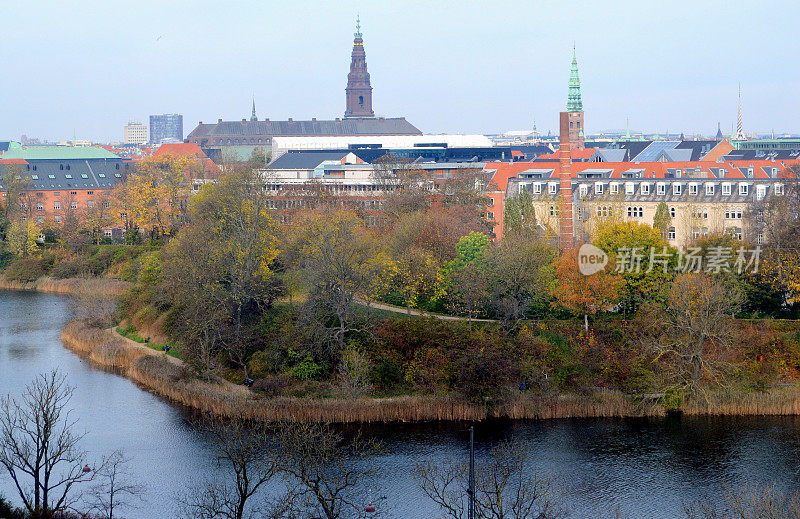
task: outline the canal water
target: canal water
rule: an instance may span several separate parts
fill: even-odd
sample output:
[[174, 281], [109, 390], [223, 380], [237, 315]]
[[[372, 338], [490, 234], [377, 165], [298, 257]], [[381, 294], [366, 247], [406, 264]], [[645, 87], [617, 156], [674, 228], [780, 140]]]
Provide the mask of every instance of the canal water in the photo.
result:
[[[787, 489], [800, 489], [800, 419], [769, 417], [743, 418], [676, 418], [656, 419], [590, 419], [525, 422], [497, 421], [476, 426], [476, 443], [479, 458], [502, 439], [517, 439], [528, 449], [528, 470], [556, 477], [563, 486], [570, 517], [610, 517], [618, 510], [623, 518], [681, 518], [684, 504], [706, 496], [719, 501], [728, 487], [748, 482], [771, 483]], [[97, 458], [119, 448], [131, 459], [130, 468], [134, 479], [147, 485], [147, 491], [139, 508], [121, 514], [129, 519], [176, 517], [176, 498], [180, 490], [214, 472], [214, 462], [206, 437], [193, 427], [190, 413], [145, 391], [123, 377], [98, 369], [63, 347], [58, 336], [71, 314], [69, 297], [25, 292], [0, 291], [0, 396], [16, 396], [37, 374], [59, 368], [75, 388], [72, 404], [79, 428], [87, 433], [81, 447]], [[384, 452], [371, 462], [379, 469], [377, 479], [369, 484], [380, 508], [395, 518], [436, 518], [440, 513], [417, 488], [410, 473], [419, 461], [437, 462], [467, 455], [467, 424], [406, 424], [370, 426], [365, 433], [382, 440]], [[0, 494], [20, 504], [9, 476], [0, 472]]]

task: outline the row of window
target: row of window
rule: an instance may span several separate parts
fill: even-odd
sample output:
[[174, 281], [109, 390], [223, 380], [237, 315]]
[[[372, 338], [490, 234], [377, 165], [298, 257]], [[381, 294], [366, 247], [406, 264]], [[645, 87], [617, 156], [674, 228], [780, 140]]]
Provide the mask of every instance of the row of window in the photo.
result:
[[[684, 193], [684, 185], [688, 186], [687, 191], [689, 195], [700, 195], [700, 183], [671, 183], [671, 195], [679, 196]], [[714, 196], [717, 188], [717, 183], [704, 183], [703, 193], [707, 196]], [[750, 192], [750, 183], [737, 183], [739, 196], [748, 196]], [[733, 183], [720, 183], [722, 196], [730, 196], [733, 192]], [[639, 183], [639, 195], [651, 195], [651, 183]], [[761, 199], [765, 197], [769, 186], [765, 185], [756, 185], [756, 198]], [[636, 183], [626, 182], [624, 186], [626, 196], [636, 194]], [[669, 183], [656, 183], [656, 195], [666, 195]], [[620, 194], [620, 183], [608, 183], [609, 193], [613, 195]], [[599, 182], [594, 184], [594, 194], [599, 195], [605, 193], [606, 184]], [[773, 185], [774, 194], [781, 197], [784, 193], [784, 184], [778, 183]], [[579, 196], [584, 197], [588, 195], [590, 185], [584, 184], [579, 184]], [[530, 188], [533, 194], [542, 194], [542, 183], [532, 183]], [[558, 183], [548, 183], [548, 194], [554, 194], [558, 193]]]

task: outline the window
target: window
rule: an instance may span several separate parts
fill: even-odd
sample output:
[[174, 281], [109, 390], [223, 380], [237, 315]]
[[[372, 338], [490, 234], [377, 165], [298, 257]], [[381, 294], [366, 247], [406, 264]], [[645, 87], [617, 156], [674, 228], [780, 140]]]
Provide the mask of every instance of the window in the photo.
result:
[[706, 183], [705, 186], [705, 192], [706, 196], [713, 196], [715, 191], [715, 185], [711, 183]]
[[60, 201], [54, 201], [54, 207], [53, 205], [54, 210], [60, 210], [61, 208]]
[[722, 194], [727, 196], [731, 195], [731, 184], [729, 183], [723, 183], [722, 186]]
[[758, 185], [760, 186], [756, 186], [756, 198], [757, 200], [761, 200], [766, 196], [767, 186], [763, 185]]
[[698, 185], [695, 183], [691, 183], [693, 184], [689, 184], [689, 194], [692, 195], [697, 195], [698, 193]]
[[597, 215], [600, 217], [610, 217], [612, 214], [612, 208], [609, 206], [601, 206], [597, 208]]
[[87, 195], [92, 195], [94, 194], [93, 191], [87, 191]]
[[550, 183], [548, 186], [548, 190], [550, 194], [556, 194], [558, 189], [558, 184], [554, 183]]
[[670, 217], [675, 219], [677, 212], [675, 207], [670, 207], [669, 209]]
[[78, 204], [77, 201], [72, 201], [70, 204], [71, 209], [76, 209], [78, 208]]
[[60, 192], [56, 191], [55, 193], [54, 191], [54, 196], [60, 196]]
[[44, 223], [44, 217], [42, 216], [37, 216], [36, 219], [37, 223], [40, 224]]
[[602, 183], [596, 183], [594, 186], [594, 190], [595, 194], [603, 194], [604, 190], [604, 184]]
[[106, 178], [106, 175], [103, 173], [99, 173], [98, 176], [100, 178]]
[[55, 215], [54, 218], [54, 220], [56, 223], [60, 223], [61, 221], [61, 216], [59, 215]]
[[588, 193], [588, 185], [583, 184], [579, 186], [579, 196], [582, 197], [586, 197]]
[[37, 202], [36, 207], [37, 210], [39, 211], [43, 211], [44, 209], [44, 204], [41, 202]]
[[48, 174], [48, 178], [52, 180], [54, 180], [56, 178], [54, 174], [50, 174], [49, 176]]
[[738, 191], [740, 196], [744, 196], [748, 195], [749, 191], [749, 185], [744, 183], [740, 183]]
[[662, 183], [658, 183], [657, 186], [657, 194], [660, 195], [665, 195], [666, 191], [666, 184]]
[[87, 207], [89, 208], [93, 208], [94, 206], [94, 201], [92, 200], [88, 200], [87, 203]]
[[630, 182], [626, 182], [625, 185], [625, 193], [628, 194], [634, 194], [635, 190], [635, 186], [634, 184]]
[[71, 191], [70, 194], [73, 195], [77, 195], [77, 191]]
[[71, 179], [73, 178], [71, 174], [65, 174], [65, 178], [67, 179]]
[[557, 217], [559, 213], [559, 209], [558, 206], [550, 206], [549, 211], [551, 217]]
[[629, 218], [639, 218], [643, 217], [643, 208], [641, 207], [630, 207], [630, 205], [627, 209], [627, 214]]
[[676, 228], [674, 227], [670, 227], [668, 231], [668, 239], [671, 240], [675, 240], [676, 238]]
[[725, 211], [724, 216], [725, 214], [725, 219], [741, 219], [742, 217], [742, 210], [740, 209], [730, 209]]
[[610, 194], [615, 195], [619, 193], [619, 184], [617, 183], [610, 183]]
[[60, 164], [60, 170], [63, 170], [64, 169], [64, 165], [62, 164]]
[[103, 201], [103, 206], [104, 208], [108, 208], [110, 207], [110, 203], [109, 201], [105, 201], [104, 203]]
[[682, 193], [682, 185], [677, 183], [676, 183], [672, 185], [673, 189], [673, 195], [681, 195]]
[[650, 184], [648, 183], [643, 183], [641, 186], [641, 193], [644, 195], [649, 195], [650, 193]]
[[778, 196], [782, 196], [784, 193], [784, 185], [782, 184], [775, 184], [774, 189], [774, 194]]
[[81, 178], [84, 179], [88, 179], [88, 174], [81, 174]]
[[39, 180], [39, 176], [37, 175], [31, 175], [31, 178], [34, 180]]
[[535, 194], [539, 194], [541, 193], [541, 189], [542, 187], [540, 183], [533, 183], [532, 185], [531, 183], [532, 191]]

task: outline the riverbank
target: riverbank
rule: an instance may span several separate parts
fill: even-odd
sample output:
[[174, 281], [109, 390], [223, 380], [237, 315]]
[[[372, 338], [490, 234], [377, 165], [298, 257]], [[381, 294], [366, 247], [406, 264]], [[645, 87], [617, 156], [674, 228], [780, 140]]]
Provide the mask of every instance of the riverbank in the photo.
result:
[[125, 281], [109, 278], [73, 278], [59, 279], [47, 276], [41, 277], [32, 282], [9, 281], [0, 273], [0, 290], [20, 290], [69, 295], [74, 295], [80, 293], [87, 293], [102, 297], [118, 297], [126, 293], [134, 285]]
[[[536, 419], [663, 416], [666, 411], [656, 398], [627, 395], [617, 390], [601, 389], [581, 394], [564, 394], [548, 398], [524, 392], [509, 402], [490, 407], [469, 403], [457, 397], [445, 396], [406, 396], [390, 398], [319, 399], [284, 397], [267, 398], [248, 389], [223, 380], [205, 381], [198, 379], [182, 361], [104, 330], [92, 327], [82, 320], [73, 320], [63, 329], [62, 340], [67, 348], [101, 366], [113, 369], [150, 391], [194, 410], [222, 416], [241, 416], [260, 421], [319, 421], [337, 423], [376, 422], [404, 422], [482, 420], [489, 418]], [[709, 395], [708, 401], [683, 404], [679, 411], [692, 415], [800, 415], [800, 390], [797, 385], [774, 387], [769, 391], [742, 393], [721, 392]]]

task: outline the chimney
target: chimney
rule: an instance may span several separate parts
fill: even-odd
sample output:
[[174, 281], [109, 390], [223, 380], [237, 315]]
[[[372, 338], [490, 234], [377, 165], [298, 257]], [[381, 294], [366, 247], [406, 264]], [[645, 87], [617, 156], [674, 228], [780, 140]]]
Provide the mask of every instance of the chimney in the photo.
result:
[[201, 121], [200, 120], [198, 124], [201, 125], [204, 123]]
[[269, 118], [265, 118], [265, 122], [269, 122], [271, 120]]
[[291, 122], [289, 123], [293, 122], [293, 119], [292, 118], [288, 118], [288, 122]]
[[312, 118], [312, 122], [316, 122], [318, 120], [316, 118]]
[[222, 119], [220, 117], [218, 120], [218, 123], [222, 123]]
[[242, 122], [245, 123], [248, 121], [244, 118], [242, 118]]
[[570, 142], [570, 116], [569, 112], [560, 112], [560, 127], [559, 166], [559, 193], [560, 199], [559, 226], [559, 246], [562, 251], [572, 248], [574, 244], [572, 194]]

